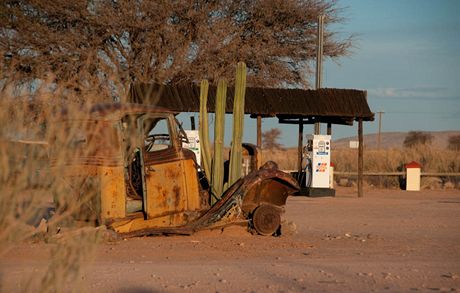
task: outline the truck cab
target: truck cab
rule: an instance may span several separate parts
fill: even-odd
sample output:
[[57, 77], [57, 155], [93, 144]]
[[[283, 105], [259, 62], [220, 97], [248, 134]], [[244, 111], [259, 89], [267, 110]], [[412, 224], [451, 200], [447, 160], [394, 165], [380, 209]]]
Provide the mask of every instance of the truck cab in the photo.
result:
[[287, 196], [299, 190], [296, 181], [289, 175], [278, 170], [275, 164], [271, 162], [245, 176], [229, 187], [218, 202], [211, 206], [209, 185], [197, 162], [193, 152], [182, 147], [182, 143], [188, 141], [187, 135], [175, 117], [176, 113], [166, 109], [136, 104], [99, 104], [85, 110], [62, 113], [54, 123], [54, 132], [50, 140], [50, 159], [53, 171], [65, 179], [69, 192], [57, 199], [57, 203], [63, 210], [74, 204], [80, 206], [77, 216], [105, 224], [118, 233], [128, 236], [156, 234], [189, 234], [201, 229], [218, 227], [239, 223], [243, 223], [260, 234], [271, 235], [278, 232]]

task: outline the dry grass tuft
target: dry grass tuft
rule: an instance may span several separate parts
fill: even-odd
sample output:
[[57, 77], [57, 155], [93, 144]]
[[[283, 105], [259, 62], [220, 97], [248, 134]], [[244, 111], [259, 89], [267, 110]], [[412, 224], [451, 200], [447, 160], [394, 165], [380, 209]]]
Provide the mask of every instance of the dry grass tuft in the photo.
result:
[[[70, 141], [65, 141], [76, 137], [81, 130], [80, 125], [76, 124], [65, 128], [51, 122], [51, 117], [55, 117], [62, 108], [48, 104], [46, 98], [34, 103], [24, 102], [19, 97], [8, 97], [4, 90], [0, 107], [0, 144], [0, 257], [5, 254], [13, 247], [20, 243], [27, 243], [31, 241], [53, 242], [56, 238], [56, 233], [69, 235], [51, 247], [51, 256], [48, 268], [43, 276], [36, 276], [28, 281], [24, 291], [39, 292], [61, 292], [68, 291], [68, 285], [72, 284], [72, 290], [79, 291], [77, 282], [80, 278], [82, 259], [88, 259], [95, 247], [100, 233], [94, 228], [80, 230], [81, 223], [74, 220], [83, 206], [94, 200], [97, 189], [90, 185], [85, 189], [80, 186], [73, 185], [63, 179], [66, 162], [73, 156], [66, 147], [50, 150], [46, 143], [54, 134], [63, 138], [62, 146], [69, 146]], [[68, 109], [78, 117], [82, 105], [69, 104]], [[50, 167], [48, 156], [51, 151], [57, 159], [53, 162], [53, 171]], [[91, 181], [90, 176], [77, 178], [85, 182]], [[75, 233], [64, 233], [64, 231], [78, 231]], [[54, 202], [59, 202], [59, 206], [55, 208]], [[84, 150], [90, 152], [91, 146]], [[93, 130], [97, 134], [97, 127]]]
[[[455, 150], [439, 149], [424, 145], [411, 148], [397, 149], [386, 149], [378, 150], [372, 149], [364, 151], [364, 172], [395, 172], [404, 170], [404, 165], [412, 161], [416, 161], [422, 165], [422, 172], [449, 173], [456, 173], [460, 172], [460, 152]], [[263, 162], [270, 160], [277, 162], [282, 170], [297, 170], [297, 148], [291, 148], [286, 150], [264, 150], [262, 153]], [[345, 172], [357, 172], [358, 158], [356, 149], [333, 149], [331, 161], [335, 164], [335, 170]], [[446, 185], [459, 187], [460, 181], [458, 177], [428, 178], [422, 178], [422, 187], [429, 188], [440, 188]], [[400, 186], [399, 178], [395, 176], [374, 176], [364, 178], [369, 185], [396, 188]]]

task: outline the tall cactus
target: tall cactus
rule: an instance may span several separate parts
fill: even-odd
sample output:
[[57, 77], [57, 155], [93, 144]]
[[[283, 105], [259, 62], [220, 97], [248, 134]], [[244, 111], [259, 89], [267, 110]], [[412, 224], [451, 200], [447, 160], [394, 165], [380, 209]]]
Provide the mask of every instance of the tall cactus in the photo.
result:
[[209, 134], [208, 118], [207, 105], [207, 101], [209, 85], [207, 80], [202, 80], [200, 87], [200, 105], [199, 128], [199, 134], [202, 150], [201, 149], [202, 159], [202, 166], [208, 177], [211, 173], [211, 156]]
[[244, 106], [246, 86], [246, 66], [244, 62], [239, 62], [237, 66], [236, 80], [235, 85], [235, 92], [233, 110], [233, 133], [231, 151], [230, 159], [229, 182], [228, 186], [230, 186], [234, 183], [241, 177], [242, 153], [242, 142], [244, 122]]
[[216, 200], [221, 198], [223, 190], [224, 170], [224, 158], [223, 154], [224, 142], [225, 113], [226, 102], [227, 84], [226, 80], [219, 80], [216, 98], [215, 116], [214, 139], [214, 154], [212, 170], [212, 180], [211, 178], [212, 191], [214, 195], [211, 200], [211, 204], [214, 204]]

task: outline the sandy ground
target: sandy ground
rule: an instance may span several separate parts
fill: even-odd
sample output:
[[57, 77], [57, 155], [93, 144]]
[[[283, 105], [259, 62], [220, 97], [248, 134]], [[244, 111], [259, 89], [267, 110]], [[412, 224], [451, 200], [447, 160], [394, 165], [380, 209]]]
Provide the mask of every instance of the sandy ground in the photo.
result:
[[[101, 244], [97, 247], [93, 261], [86, 264], [78, 291], [109, 292], [364, 292], [460, 292], [460, 190], [409, 192], [394, 190], [367, 190], [364, 198], [357, 199], [352, 189], [340, 188], [335, 198], [316, 198], [294, 197], [289, 199], [286, 209], [285, 220], [295, 222], [296, 234], [271, 237], [255, 236], [245, 232], [243, 228], [233, 227], [223, 231], [204, 231], [191, 236], [173, 236], [136, 238]], [[53, 244], [35, 243], [25, 243], [16, 247], [0, 259], [0, 289], [4, 292], [22, 291], [29, 276], [38, 276], [45, 271]], [[69, 291], [77, 285], [67, 284]]]

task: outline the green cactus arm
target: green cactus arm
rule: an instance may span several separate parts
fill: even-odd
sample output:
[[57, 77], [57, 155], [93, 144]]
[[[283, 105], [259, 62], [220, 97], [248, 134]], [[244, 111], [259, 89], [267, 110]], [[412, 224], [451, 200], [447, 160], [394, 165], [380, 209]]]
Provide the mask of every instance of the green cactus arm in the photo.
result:
[[[217, 94], [216, 99], [215, 118], [214, 137], [214, 154], [212, 170], [212, 178], [211, 182], [213, 194], [214, 194], [216, 198], [221, 198], [223, 191], [224, 169], [224, 159], [223, 152], [224, 144], [225, 112], [226, 102], [227, 84], [226, 80], [220, 80], [218, 84]], [[213, 204], [215, 199], [213, 198], [211, 203]]]
[[200, 105], [199, 128], [199, 134], [202, 150], [201, 152], [202, 156], [202, 166], [208, 177], [211, 173], [211, 154], [210, 150], [209, 129], [208, 122], [207, 101], [209, 85], [208, 80], [202, 80], [200, 87]]
[[235, 93], [233, 111], [233, 131], [231, 151], [230, 159], [229, 182], [229, 186], [236, 182], [241, 176], [242, 152], [242, 141], [244, 125], [244, 107], [246, 87], [246, 66], [244, 62], [239, 62], [237, 66], [236, 80], [235, 85]]

